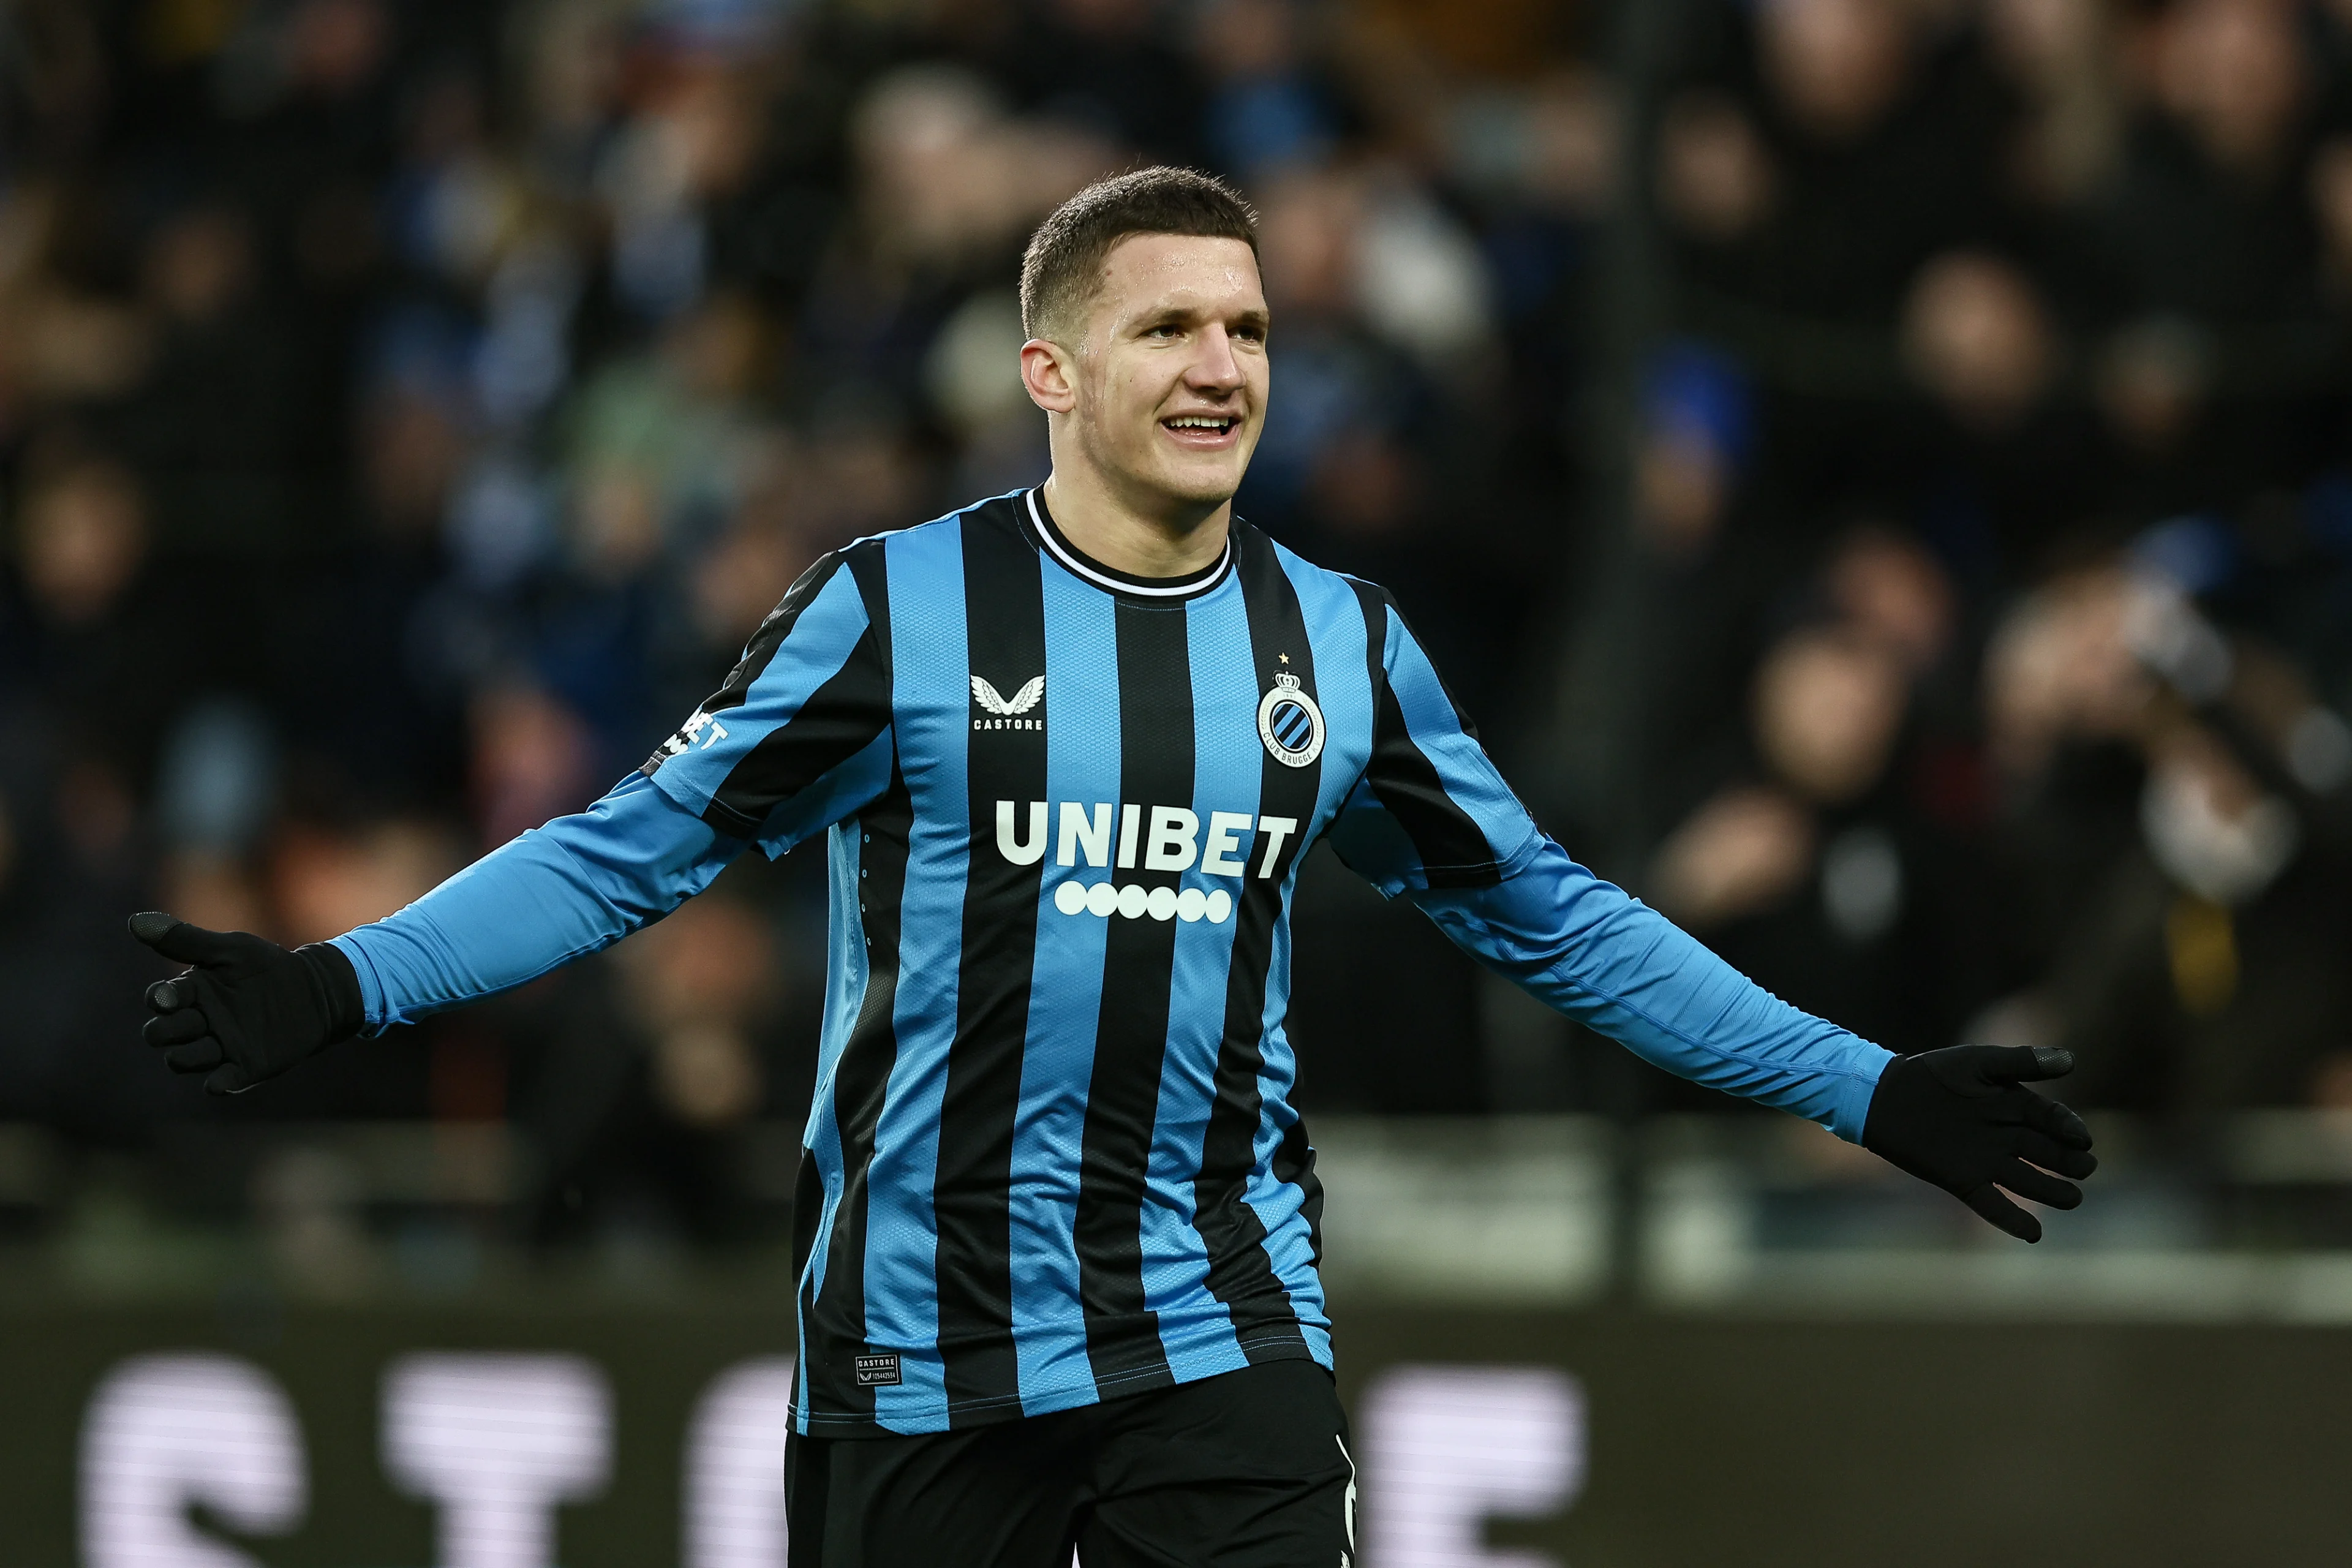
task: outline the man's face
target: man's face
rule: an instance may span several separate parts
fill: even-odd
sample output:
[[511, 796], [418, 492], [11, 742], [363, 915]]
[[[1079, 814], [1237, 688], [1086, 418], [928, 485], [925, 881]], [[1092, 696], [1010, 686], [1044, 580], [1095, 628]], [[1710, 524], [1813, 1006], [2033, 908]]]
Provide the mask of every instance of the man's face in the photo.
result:
[[1121, 240], [1107, 257], [1103, 284], [1089, 305], [1072, 368], [1075, 433], [1089, 461], [1110, 481], [1147, 506], [1155, 500], [1190, 507], [1220, 505], [1236, 491], [1260, 435], [1268, 389], [1267, 310], [1253, 250], [1242, 240], [1140, 234]]

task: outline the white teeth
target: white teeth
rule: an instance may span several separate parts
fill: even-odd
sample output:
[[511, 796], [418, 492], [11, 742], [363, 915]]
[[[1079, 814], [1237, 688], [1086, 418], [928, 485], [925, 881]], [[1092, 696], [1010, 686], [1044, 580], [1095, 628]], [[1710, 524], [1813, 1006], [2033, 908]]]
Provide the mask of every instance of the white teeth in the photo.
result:
[[1166, 421], [1170, 426], [1175, 428], [1202, 428], [1221, 430], [1227, 428], [1233, 421], [1220, 418], [1179, 417]]

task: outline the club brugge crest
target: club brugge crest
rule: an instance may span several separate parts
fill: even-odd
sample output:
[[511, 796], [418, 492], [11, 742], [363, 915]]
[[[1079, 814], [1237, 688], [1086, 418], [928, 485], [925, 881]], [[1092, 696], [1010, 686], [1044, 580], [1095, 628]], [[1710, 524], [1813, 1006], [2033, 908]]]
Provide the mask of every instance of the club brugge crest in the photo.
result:
[[1318, 760], [1326, 742], [1325, 719], [1314, 699], [1301, 689], [1297, 676], [1286, 672], [1276, 675], [1276, 684], [1265, 693], [1257, 710], [1257, 728], [1263, 742], [1276, 761], [1290, 767], [1306, 767]]

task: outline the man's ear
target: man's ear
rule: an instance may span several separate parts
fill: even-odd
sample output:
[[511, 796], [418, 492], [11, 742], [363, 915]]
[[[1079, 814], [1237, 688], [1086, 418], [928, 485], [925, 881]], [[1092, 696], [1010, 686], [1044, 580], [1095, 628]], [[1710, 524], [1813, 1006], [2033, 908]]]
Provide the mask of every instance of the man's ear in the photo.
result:
[[1067, 414], [1075, 408], [1077, 398], [1075, 359], [1067, 349], [1045, 338], [1032, 338], [1021, 349], [1021, 372], [1024, 387], [1033, 403], [1050, 414]]

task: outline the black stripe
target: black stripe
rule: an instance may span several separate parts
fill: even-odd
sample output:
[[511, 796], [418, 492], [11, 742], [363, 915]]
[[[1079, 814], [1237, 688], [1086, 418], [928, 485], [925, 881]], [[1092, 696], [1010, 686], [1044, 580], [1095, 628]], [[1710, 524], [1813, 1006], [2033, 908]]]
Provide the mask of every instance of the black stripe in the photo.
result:
[[[796, 1315], [802, 1331], [802, 1357], [812, 1372], [839, 1361], [838, 1356], [813, 1352], [818, 1331], [813, 1295], [809, 1288], [808, 1264], [822, 1226], [824, 1196], [823, 1177], [815, 1153], [803, 1144], [798, 1164], [793, 1206], [793, 1275], [796, 1289]], [[809, 1383], [811, 1405], [821, 1405], [814, 1378]]]
[[1301, 1117], [1285, 1132], [1270, 1162], [1272, 1173], [1279, 1180], [1302, 1189], [1301, 1212], [1308, 1226], [1312, 1264], [1319, 1269], [1323, 1256], [1320, 1226], [1325, 1194], [1314, 1168], [1314, 1152]]
[[[941, 1110], [934, 1198], [940, 1343], [949, 1408], [984, 1419], [1020, 1395], [1012, 1326], [1010, 1203], [1011, 1164], [1031, 994], [1043, 862], [1015, 866], [997, 848], [997, 803], [1013, 801], [1017, 832], [1026, 837], [1031, 804], [1046, 798], [1046, 745], [1040, 726], [966, 731], [970, 843], [958, 981], [958, 1016]], [[1046, 670], [1044, 597], [1038, 556], [999, 504], [964, 515], [961, 534], [970, 669], [1008, 695]], [[1050, 680], [1041, 703], [1022, 717], [1045, 721], [1055, 698]]]
[[869, 626], [839, 671], [817, 689], [791, 720], [766, 733], [731, 770], [715, 791], [702, 819], [715, 829], [741, 837], [754, 837], [770, 812], [869, 746], [889, 722], [889, 684], [883, 668], [877, 635]]
[[850, 546], [843, 554], [860, 594], [882, 662], [886, 700], [892, 670], [890, 607], [887, 589], [887, 552], [878, 539]]
[[743, 655], [712, 699], [702, 705], [702, 711], [714, 713], [742, 703], [750, 688], [762, 673], [801, 615], [845, 564], [845, 552], [837, 551], [825, 553], [798, 577], [749, 639]]
[[813, 1152], [803, 1146], [797, 1168], [793, 1206], [793, 1230], [792, 1277], [796, 1280], [803, 1279], [822, 1218], [823, 1188], [822, 1174]]
[[[1412, 738], [1398, 700], [1387, 679], [1383, 655], [1392, 602], [1384, 590], [1349, 578], [1364, 615], [1373, 701], [1373, 743], [1365, 778], [1378, 799], [1412, 840], [1430, 887], [1490, 887], [1499, 880], [1501, 868], [1485, 832], [1444, 789], [1436, 768]], [[1465, 735], [1476, 734], [1448, 692], [1447, 700]]]
[[[791, 720], [767, 733], [739, 761], [714, 792], [702, 818], [713, 828], [740, 837], [754, 837], [769, 812], [871, 744], [891, 721], [887, 599], [881, 547], [871, 543], [827, 557], [835, 571], [846, 564], [864, 603], [868, 624], [841, 668], [814, 691]], [[740, 705], [823, 583], [809, 586], [817, 567], [796, 584], [755, 637], [751, 647], [714, 701]]]
[[889, 787], [853, 825], [859, 835], [860, 919], [867, 952], [868, 978], [859, 1014], [835, 1068], [832, 1095], [844, 1168], [844, 1188], [830, 1237], [823, 1288], [811, 1298], [803, 1274], [802, 1300], [811, 1405], [818, 1433], [845, 1417], [871, 1422], [875, 1392], [856, 1385], [853, 1358], [866, 1348], [866, 1306], [863, 1289], [869, 1178], [877, 1132], [896, 1055], [894, 1013], [900, 950], [900, 918], [913, 810], [906, 783], [894, 764]]
[[[1175, 921], [1113, 916], [1108, 922], [1102, 996], [1082, 1142], [1082, 1167], [1075, 1225], [1090, 1364], [1105, 1394], [1172, 1384], [1155, 1316], [1145, 1307], [1140, 1229], [1147, 1167], [1156, 1120], [1170, 1016]], [[1176, 888], [1180, 873], [1144, 869], [1152, 805], [1189, 805], [1194, 797], [1194, 738], [1187, 611], [1118, 599], [1114, 620], [1120, 707], [1120, 800], [1145, 812], [1136, 868], [1117, 874], [1119, 884]]]
[[[1271, 983], [1287, 989], [1287, 977], [1272, 975], [1274, 932], [1282, 914], [1282, 888], [1312, 825], [1319, 787], [1320, 762], [1292, 768], [1268, 755], [1262, 760], [1259, 815], [1291, 817], [1297, 824], [1270, 878], [1260, 878], [1265, 834], [1254, 839], [1237, 909], [1223, 1027], [1200, 1173], [1194, 1183], [1195, 1221], [1209, 1259], [1209, 1288], [1227, 1307], [1245, 1355], [1253, 1362], [1297, 1355], [1304, 1345], [1296, 1313], [1264, 1247], [1267, 1232], [1245, 1199], [1263, 1109], [1258, 1088], [1265, 1008]], [[1317, 692], [1314, 656], [1297, 594], [1268, 541], [1254, 529], [1235, 528], [1235, 549], [1260, 689], [1271, 689], [1277, 674], [1293, 674], [1310, 698]]]
[[[792, 584], [776, 607], [769, 613], [748, 641], [743, 653], [718, 689], [697, 709], [698, 714], [715, 714], [742, 704], [751, 687], [764, 671], [798, 618], [844, 563], [844, 552], [836, 552], [824, 555]], [[667, 746], [653, 752], [640, 770], [651, 777], [674, 752]], [[682, 730], [674, 738], [681, 748], [688, 739]]]

